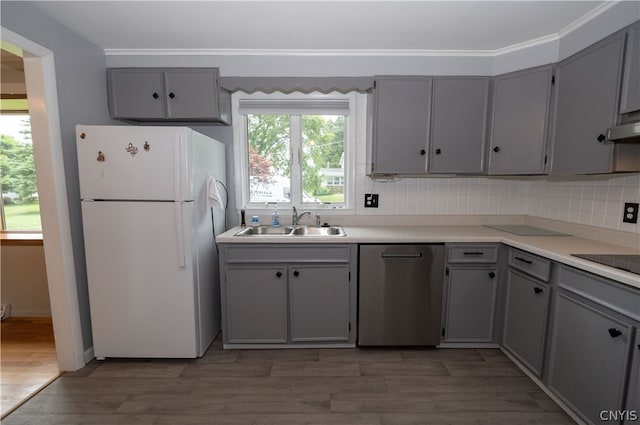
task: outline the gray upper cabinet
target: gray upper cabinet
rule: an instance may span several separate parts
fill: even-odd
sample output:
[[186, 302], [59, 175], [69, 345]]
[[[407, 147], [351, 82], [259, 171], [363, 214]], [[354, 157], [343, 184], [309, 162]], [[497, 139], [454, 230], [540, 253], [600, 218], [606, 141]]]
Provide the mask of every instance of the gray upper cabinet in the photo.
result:
[[489, 149], [488, 174], [497, 175], [522, 174], [546, 174], [547, 152], [547, 135], [550, 112], [551, 92], [553, 73], [553, 66], [544, 66], [495, 77], [493, 85], [493, 107], [490, 128], [490, 144]]
[[607, 173], [611, 171], [613, 150], [613, 144], [605, 141], [606, 129], [614, 125], [617, 117], [620, 88], [620, 81], [624, 44], [624, 33], [618, 33], [561, 62], [558, 67], [557, 73], [555, 123], [553, 141], [552, 174], [582, 174]]
[[375, 174], [424, 174], [427, 170], [427, 157], [432, 79], [425, 77], [376, 77], [373, 95], [372, 151], [370, 173]]
[[623, 75], [622, 87], [620, 103], [620, 113], [622, 114], [636, 111], [640, 111], [640, 23], [637, 23], [629, 29], [627, 37]]
[[430, 138], [429, 167], [429, 173], [455, 173], [460, 174], [483, 173], [483, 164], [489, 92], [489, 77], [433, 77]]
[[219, 87], [218, 68], [171, 68], [167, 69], [145, 68], [107, 68], [107, 77], [110, 114], [113, 118], [134, 121], [185, 121], [219, 123], [230, 124], [230, 94]]

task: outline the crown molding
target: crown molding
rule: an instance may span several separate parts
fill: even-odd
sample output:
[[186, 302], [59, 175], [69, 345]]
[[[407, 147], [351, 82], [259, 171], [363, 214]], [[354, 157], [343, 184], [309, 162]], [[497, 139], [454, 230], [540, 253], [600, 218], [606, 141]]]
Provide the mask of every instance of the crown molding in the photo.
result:
[[346, 56], [387, 57], [391, 56], [410, 57], [489, 57], [494, 56], [496, 51], [486, 50], [430, 50], [408, 49], [104, 49], [106, 56], [332, 56]]

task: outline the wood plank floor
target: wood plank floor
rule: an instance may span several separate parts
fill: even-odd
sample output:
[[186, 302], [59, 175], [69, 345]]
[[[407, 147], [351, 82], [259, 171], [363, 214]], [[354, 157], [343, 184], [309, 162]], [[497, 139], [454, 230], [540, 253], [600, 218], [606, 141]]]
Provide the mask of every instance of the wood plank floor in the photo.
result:
[[21, 402], [58, 375], [58, 369], [53, 331], [51, 318], [9, 318], [1, 322], [0, 394], [0, 414], [3, 416]]
[[373, 349], [231, 350], [223, 350], [217, 340], [203, 358], [190, 360], [159, 360], [112, 359], [92, 362], [80, 371], [65, 374], [3, 420], [2, 425], [158, 424], [213, 425], [219, 424], [264, 425], [324, 424], [329, 425], [415, 425], [422, 424], [477, 425], [526, 424], [563, 425], [575, 423], [498, 349], [439, 349], [435, 350]]

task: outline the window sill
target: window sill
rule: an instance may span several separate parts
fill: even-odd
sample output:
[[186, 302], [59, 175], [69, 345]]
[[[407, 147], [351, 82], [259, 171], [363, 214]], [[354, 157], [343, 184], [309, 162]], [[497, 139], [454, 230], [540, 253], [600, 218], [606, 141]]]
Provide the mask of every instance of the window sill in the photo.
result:
[[0, 232], [0, 238], [2, 246], [34, 246], [43, 245], [43, 238], [42, 233], [19, 233], [21, 232], [12, 233]]

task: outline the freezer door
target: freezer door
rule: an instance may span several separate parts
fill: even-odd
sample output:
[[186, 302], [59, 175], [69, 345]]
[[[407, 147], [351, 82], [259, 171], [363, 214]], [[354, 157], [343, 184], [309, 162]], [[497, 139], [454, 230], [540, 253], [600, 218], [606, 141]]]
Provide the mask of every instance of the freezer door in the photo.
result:
[[81, 199], [132, 200], [154, 200], [187, 201], [193, 199], [188, 172], [190, 153], [186, 128], [176, 127], [124, 126], [88, 126], [78, 125], [76, 129], [78, 164]]
[[95, 356], [99, 358], [108, 357], [175, 357], [188, 358], [197, 357], [201, 351], [197, 318], [199, 316], [196, 285], [196, 274], [191, 247], [191, 236], [193, 203], [151, 202], [83, 202], [82, 205], [89, 295]]

